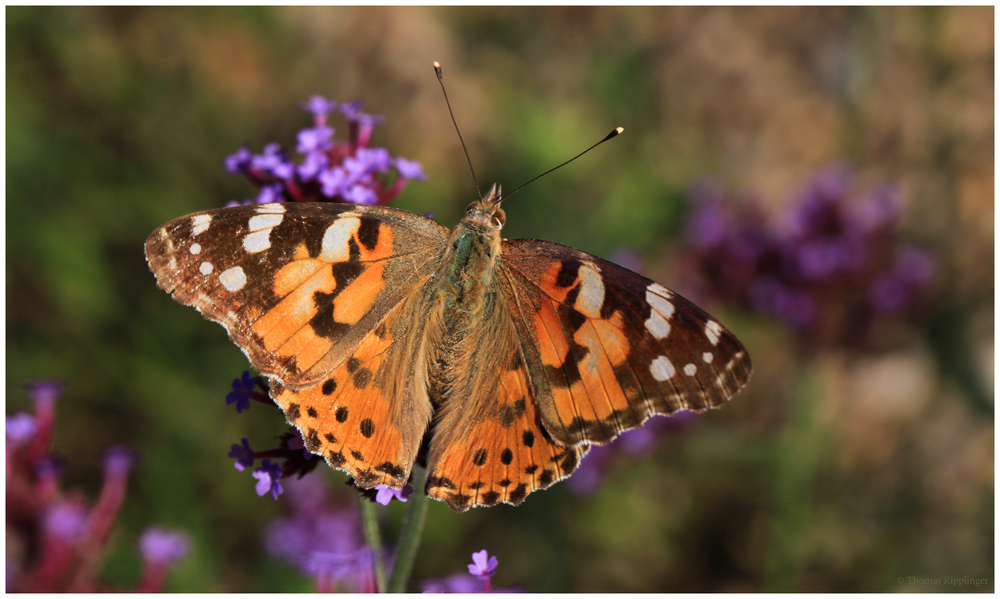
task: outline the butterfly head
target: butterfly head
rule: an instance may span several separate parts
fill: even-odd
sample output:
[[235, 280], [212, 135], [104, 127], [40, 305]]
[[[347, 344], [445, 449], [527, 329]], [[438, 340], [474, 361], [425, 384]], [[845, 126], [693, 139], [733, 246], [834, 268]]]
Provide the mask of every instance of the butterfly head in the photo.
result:
[[500, 185], [494, 184], [486, 194], [479, 200], [470, 204], [466, 209], [464, 220], [474, 223], [481, 223], [497, 231], [501, 230], [505, 223], [506, 218], [504, 210], [500, 206], [503, 198]]

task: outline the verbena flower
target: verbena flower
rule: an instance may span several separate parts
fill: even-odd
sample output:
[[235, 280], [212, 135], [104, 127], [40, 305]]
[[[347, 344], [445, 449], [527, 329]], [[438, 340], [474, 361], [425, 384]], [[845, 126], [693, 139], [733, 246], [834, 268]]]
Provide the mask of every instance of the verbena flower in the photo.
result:
[[255, 456], [254, 451], [250, 448], [248, 440], [242, 437], [241, 445], [233, 444], [228, 456], [235, 460], [234, 466], [237, 470], [242, 471], [253, 466]]
[[254, 392], [254, 388], [258, 383], [261, 377], [251, 377], [249, 371], [244, 371], [239, 379], [237, 378], [232, 381], [232, 391], [227, 394], [226, 399], [226, 405], [235, 404], [238, 413], [248, 409], [250, 405], [250, 400]]
[[190, 548], [190, 537], [185, 533], [177, 531], [169, 531], [155, 526], [146, 530], [139, 538], [139, 551], [144, 561], [144, 572], [136, 592], [155, 592], [163, 588], [166, 576], [171, 566], [186, 557]]
[[375, 487], [376, 491], [375, 501], [384, 506], [388, 506], [392, 499], [394, 498], [401, 502], [406, 502], [409, 495], [413, 492], [413, 488], [409, 485], [404, 485], [403, 489], [398, 490], [380, 485]]
[[[17, 592], [68, 592], [123, 591], [110, 588], [98, 581], [98, 573], [118, 514], [127, 492], [128, 477], [135, 461], [134, 453], [129, 449], [120, 447], [107, 450], [104, 460], [104, 483], [95, 502], [90, 507], [78, 492], [61, 490], [59, 461], [49, 453], [55, 418], [55, 402], [66, 386], [60, 380], [35, 381], [25, 387], [35, 403], [35, 415], [21, 414], [7, 417], [7, 457], [6, 490], [7, 532], [7, 590]], [[149, 584], [141, 583], [139, 589], [154, 592], [164, 589], [168, 568], [164, 565], [158, 579]]]
[[681, 259], [696, 293], [780, 319], [812, 344], [862, 344], [870, 340], [872, 328], [885, 318], [902, 315], [916, 306], [933, 279], [934, 261], [926, 251], [902, 242], [897, 231], [904, 203], [897, 188], [884, 183], [859, 194], [854, 191], [854, 171], [846, 165], [836, 164], [822, 169], [797, 193], [790, 207], [770, 218], [755, 200], [727, 201], [724, 190], [717, 184], [703, 183], [691, 188], [692, 208], [685, 227], [685, 248]]
[[340, 584], [344, 589], [358, 592], [374, 590], [371, 574], [373, 566], [371, 551], [365, 546], [361, 532], [361, 524], [356, 510], [335, 507], [320, 479], [311, 477], [289, 481], [288, 492], [290, 506], [289, 515], [276, 518], [270, 522], [264, 530], [263, 541], [268, 553], [286, 561], [317, 582], [317, 590], [333, 590]]
[[475, 576], [480, 580], [486, 580], [494, 575], [498, 564], [498, 560], [496, 556], [489, 556], [486, 550], [485, 549], [472, 554], [472, 563], [468, 565], [469, 573]]
[[[230, 205], [290, 201], [325, 201], [371, 205], [388, 203], [401, 192], [407, 181], [427, 179], [419, 163], [401, 158], [393, 158], [386, 149], [369, 145], [374, 127], [385, 120], [381, 117], [362, 113], [362, 102], [338, 103], [315, 95], [300, 106], [313, 116], [313, 126], [302, 129], [297, 135], [295, 151], [302, 158], [294, 160], [280, 144], [272, 143], [265, 146], [261, 155], [242, 147], [223, 161], [228, 172], [242, 174], [261, 189], [255, 199], [229, 203]], [[335, 129], [327, 124], [329, 112], [340, 111], [347, 122], [347, 135], [344, 141], [335, 140]]]
[[258, 479], [255, 489], [259, 496], [263, 496], [269, 493], [275, 501], [283, 491], [280, 481], [282, 474], [280, 465], [276, 463], [272, 463], [269, 459], [263, 459], [261, 466], [253, 471], [254, 478]]

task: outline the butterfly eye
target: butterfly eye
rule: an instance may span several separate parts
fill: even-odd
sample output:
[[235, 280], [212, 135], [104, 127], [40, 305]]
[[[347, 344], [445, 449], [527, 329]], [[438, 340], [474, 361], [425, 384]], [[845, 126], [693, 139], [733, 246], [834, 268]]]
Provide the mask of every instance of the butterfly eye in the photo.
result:
[[465, 215], [467, 218], [472, 216], [476, 210], [478, 202], [474, 202], [469, 204], [465, 210]]
[[492, 219], [492, 224], [497, 230], [501, 230], [505, 223], [506, 219], [505, 212], [501, 209], [497, 208], [495, 212]]

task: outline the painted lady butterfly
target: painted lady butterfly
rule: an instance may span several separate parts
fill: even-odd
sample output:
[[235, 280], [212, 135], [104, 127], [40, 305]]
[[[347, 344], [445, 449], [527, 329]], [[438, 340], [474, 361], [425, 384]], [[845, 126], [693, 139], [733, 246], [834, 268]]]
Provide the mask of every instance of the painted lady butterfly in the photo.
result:
[[354, 477], [357, 486], [403, 488], [424, 440], [429, 440], [427, 494], [458, 511], [501, 503], [520, 504], [529, 493], [571, 475], [592, 444], [606, 444], [621, 432], [641, 425], [650, 415], [717, 407], [744, 386], [752, 370], [748, 354], [736, 337], [698, 307], [656, 283], [615, 264], [565, 246], [538, 240], [502, 240], [499, 233], [506, 220], [497, 186], [467, 208], [464, 219], [451, 231], [423, 216], [389, 207], [323, 203], [258, 204], [211, 210], [176, 219], [151, 233], [144, 250], [160, 287], [225, 327], [256, 369], [271, 378], [271, 396], [303, 436], [307, 449]]

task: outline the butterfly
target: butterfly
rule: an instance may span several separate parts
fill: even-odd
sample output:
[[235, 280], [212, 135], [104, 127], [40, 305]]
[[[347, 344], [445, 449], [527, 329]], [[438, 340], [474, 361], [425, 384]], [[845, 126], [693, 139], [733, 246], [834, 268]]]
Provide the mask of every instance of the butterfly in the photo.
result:
[[181, 303], [195, 307], [208, 319], [222, 324], [258, 371], [270, 378], [270, 395], [302, 435], [307, 450], [322, 456], [331, 467], [349, 473], [360, 488], [403, 488], [423, 443], [428, 443], [426, 493], [461, 513], [470, 507], [520, 503], [530, 494], [572, 474], [592, 444], [604, 444], [653, 415], [717, 407], [743, 387], [752, 371], [749, 356], [738, 338], [700, 308], [657, 283], [620, 266], [572, 248], [547, 241], [500, 238], [505, 219], [500, 188], [495, 186], [468, 207], [461, 222], [451, 231], [429, 218], [390, 207], [326, 203], [271, 203], [209, 210], [178, 218], [152, 232], [144, 249], [159, 286]]

